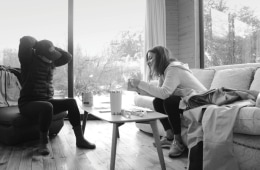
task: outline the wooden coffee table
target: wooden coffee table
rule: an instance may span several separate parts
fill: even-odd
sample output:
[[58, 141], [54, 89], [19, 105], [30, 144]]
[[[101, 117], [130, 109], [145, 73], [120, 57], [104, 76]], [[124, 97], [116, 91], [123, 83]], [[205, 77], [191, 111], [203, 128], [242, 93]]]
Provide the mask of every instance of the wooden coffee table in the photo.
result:
[[153, 132], [153, 136], [157, 147], [157, 151], [159, 158], [162, 170], [166, 169], [165, 165], [164, 158], [160, 142], [160, 138], [159, 136], [158, 129], [156, 121], [159, 119], [167, 118], [167, 115], [162, 114], [157, 112], [148, 112], [147, 115], [143, 116], [143, 117], [131, 115], [131, 117], [127, 117], [120, 115], [111, 115], [111, 112], [103, 107], [100, 104], [98, 107], [92, 106], [94, 107], [88, 107], [81, 103], [83, 102], [78, 102], [78, 104], [84, 111], [83, 123], [82, 128], [84, 134], [84, 132], [87, 120], [88, 114], [90, 114], [100, 119], [108, 122], [113, 124], [112, 142], [111, 155], [110, 166], [110, 170], [114, 170], [115, 168], [116, 151], [117, 143], [117, 138], [119, 138], [119, 126], [123, 125], [124, 123], [135, 122], [146, 122], [150, 124]]

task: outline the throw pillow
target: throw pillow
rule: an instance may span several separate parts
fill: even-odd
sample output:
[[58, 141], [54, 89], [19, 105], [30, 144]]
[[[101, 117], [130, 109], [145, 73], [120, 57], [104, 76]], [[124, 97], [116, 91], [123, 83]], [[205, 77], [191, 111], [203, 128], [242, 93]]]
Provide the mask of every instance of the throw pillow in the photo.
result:
[[251, 83], [250, 90], [255, 90], [260, 91], [260, 68], [258, 68], [255, 72], [253, 82]]
[[194, 76], [208, 89], [210, 88], [215, 72], [215, 70], [211, 69], [191, 69], [193, 73]]
[[219, 88], [223, 87], [237, 89], [244, 89], [248, 90], [252, 81], [253, 77], [254, 68], [250, 67], [245, 67], [243, 68], [235, 68], [231, 69], [217, 70], [213, 79], [210, 89]]

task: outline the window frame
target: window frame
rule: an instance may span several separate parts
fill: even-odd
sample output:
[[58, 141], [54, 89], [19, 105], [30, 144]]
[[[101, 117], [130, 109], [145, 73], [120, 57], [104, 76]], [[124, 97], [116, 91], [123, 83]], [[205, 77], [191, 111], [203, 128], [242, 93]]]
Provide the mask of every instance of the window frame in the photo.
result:
[[199, 39], [200, 44], [199, 42], [200, 56], [199, 55], [200, 62], [200, 67], [201, 69], [205, 68], [204, 59], [204, 51], [205, 53], [204, 48], [204, 16], [203, 9], [204, 11], [203, 6], [203, 0], [199, 0], [198, 3], [199, 9], [198, 13], [199, 11], [199, 37], [200, 41]]

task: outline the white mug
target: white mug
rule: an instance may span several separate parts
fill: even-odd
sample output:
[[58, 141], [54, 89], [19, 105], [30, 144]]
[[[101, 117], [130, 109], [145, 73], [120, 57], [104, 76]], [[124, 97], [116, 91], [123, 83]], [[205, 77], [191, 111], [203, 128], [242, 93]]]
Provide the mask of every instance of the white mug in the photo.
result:
[[111, 114], [114, 115], [121, 115], [122, 103], [122, 92], [118, 90], [113, 90], [115, 91], [110, 91], [110, 100]]

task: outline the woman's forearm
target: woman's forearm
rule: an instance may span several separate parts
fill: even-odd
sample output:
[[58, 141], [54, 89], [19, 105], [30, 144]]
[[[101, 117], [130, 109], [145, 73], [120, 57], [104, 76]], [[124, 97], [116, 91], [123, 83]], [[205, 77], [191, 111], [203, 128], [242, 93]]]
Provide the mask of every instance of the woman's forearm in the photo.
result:
[[60, 58], [54, 61], [55, 66], [58, 66], [56, 67], [64, 65], [70, 62], [72, 58], [72, 55], [69, 53], [61, 49], [61, 48], [56, 47], [54, 48], [62, 54]]

